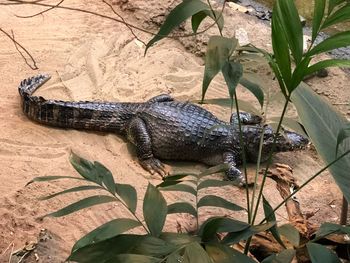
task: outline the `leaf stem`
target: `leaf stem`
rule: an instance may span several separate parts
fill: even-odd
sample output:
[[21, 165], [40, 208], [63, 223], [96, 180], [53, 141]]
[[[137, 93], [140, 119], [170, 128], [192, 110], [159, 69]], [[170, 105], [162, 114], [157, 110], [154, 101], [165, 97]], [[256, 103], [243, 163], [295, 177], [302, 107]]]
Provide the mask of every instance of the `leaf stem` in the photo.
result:
[[290, 99], [290, 95], [288, 95], [287, 99], [286, 99], [282, 113], [277, 127], [272, 145], [272, 148], [269, 154], [269, 158], [268, 159], [263, 177], [262, 183], [261, 184], [261, 188], [260, 188], [258, 197], [252, 221], [252, 224], [254, 224], [257, 214], [259, 206], [260, 201], [262, 196], [263, 189], [266, 181], [267, 175], [268, 170], [272, 162], [273, 153], [274, 153], [276, 147], [277, 137], [282, 125], [282, 122], [288, 106]]
[[250, 201], [248, 184], [247, 169], [247, 164], [245, 150], [245, 145], [243, 140], [243, 136], [242, 127], [240, 116], [238, 101], [236, 90], [234, 92], [234, 98], [237, 115], [238, 119], [239, 133], [240, 146], [242, 150], [241, 149], [243, 163], [245, 180], [246, 182], [245, 186], [247, 203], [248, 218], [248, 222], [250, 225], [251, 221], [251, 216]]
[[[253, 225], [255, 221], [259, 207], [262, 195], [266, 180], [268, 170], [272, 162], [273, 153], [274, 153], [276, 147], [277, 137], [279, 132], [282, 125], [282, 122], [287, 109], [287, 107], [289, 103], [291, 94], [289, 94], [286, 99], [283, 109], [277, 128], [272, 145], [272, 148], [269, 154], [269, 155], [264, 173], [261, 185], [258, 196], [257, 201], [254, 212], [253, 217], [250, 224]], [[250, 244], [252, 237], [250, 237], [247, 241], [245, 248], [244, 253], [247, 254], [250, 246]]]
[[119, 202], [132, 214], [134, 218], [138, 221], [148, 234], [150, 233], [149, 229], [145, 226], [141, 219], [135, 214], [137, 213], [132, 212], [128, 206], [126, 204], [120, 197], [115, 194], [111, 193], [109, 190], [104, 187], [101, 188], [108, 192]]

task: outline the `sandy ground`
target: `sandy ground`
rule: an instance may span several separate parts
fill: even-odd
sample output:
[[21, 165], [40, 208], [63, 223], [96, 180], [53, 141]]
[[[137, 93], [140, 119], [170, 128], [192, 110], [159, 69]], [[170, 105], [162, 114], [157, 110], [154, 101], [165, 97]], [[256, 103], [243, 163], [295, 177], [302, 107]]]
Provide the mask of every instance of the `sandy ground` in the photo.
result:
[[[203, 52], [207, 35], [183, 39], [179, 41], [172, 39], [165, 40], [150, 49], [146, 57], [142, 56], [145, 48], [135, 38], [126, 27], [113, 21], [88, 14], [58, 9], [30, 19], [17, 18], [13, 15], [31, 15], [43, 9], [31, 6], [10, 7], [0, 6], [0, 27], [9, 32], [12, 28], [17, 40], [30, 51], [37, 62], [39, 70], [34, 71], [29, 68], [15, 49], [13, 43], [4, 35], [0, 33], [0, 81], [1, 85], [0, 112], [1, 129], [0, 136], [0, 262], [7, 262], [11, 249], [16, 249], [36, 240], [42, 228], [47, 230], [52, 238], [38, 253], [39, 262], [62, 262], [77, 239], [99, 225], [117, 217], [127, 217], [126, 213], [115, 204], [103, 205], [89, 209], [61, 218], [49, 218], [38, 221], [38, 217], [87, 196], [81, 193], [67, 195], [48, 201], [37, 201], [38, 197], [47, 195], [67, 188], [76, 182], [38, 183], [25, 187], [26, 183], [36, 176], [53, 175], [77, 175], [67, 160], [71, 149], [89, 160], [98, 160], [109, 168], [117, 181], [135, 186], [138, 192], [138, 212], [142, 210], [142, 197], [149, 181], [155, 184], [160, 182], [159, 177], [150, 175], [138, 165], [134, 151], [124, 139], [116, 135], [50, 128], [29, 121], [21, 112], [17, 87], [23, 78], [45, 71], [54, 77], [49, 83], [37, 93], [47, 98], [74, 100], [141, 101], [162, 93], [169, 93], [180, 100], [199, 99], [203, 70], [203, 59], [195, 55]], [[315, 212], [312, 222], [337, 221], [340, 208], [341, 195], [329, 174], [325, 173], [298, 195], [303, 212]], [[128, 21], [154, 32], [158, 23], [162, 21], [172, 1], [130, 1], [113, 2], [116, 9]], [[350, 78], [339, 70], [331, 70], [328, 79], [313, 79], [311, 83], [315, 90], [326, 97], [349, 117], [349, 110], [344, 104], [350, 100], [348, 91]], [[226, 8], [226, 35], [232, 35], [237, 28], [245, 28], [253, 44], [270, 50], [269, 28], [254, 18], [238, 12], [231, 8]], [[301, 152], [278, 154], [274, 160], [291, 165], [300, 183], [321, 168], [323, 164], [312, 150]], [[63, 5], [81, 8], [116, 17], [103, 2], [70, 0]], [[241, 205], [245, 205], [245, 195], [243, 190], [235, 188], [225, 189], [213, 189], [212, 193], [218, 194]], [[222, 77], [217, 77], [213, 83], [207, 98], [227, 97], [227, 93]], [[184, 226], [191, 224], [191, 217], [176, 215], [170, 217], [165, 229], [175, 231], [177, 222]], [[273, 206], [281, 202], [273, 183], [268, 180], [265, 194]], [[244, 220], [246, 214], [229, 212], [223, 209], [209, 210], [208, 215], [228, 215]], [[229, 119], [230, 111], [210, 104], [207, 108], [225, 119]], [[170, 164], [173, 169], [204, 169], [200, 164], [188, 165], [175, 162]], [[264, 84], [274, 90], [275, 84], [264, 66], [259, 69], [263, 73]], [[280, 107], [278, 100], [273, 100], [269, 113], [276, 116]], [[240, 90], [240, 98], [255, 104], [254, 99], [245, 91]], [[166, 193], [169, 203], [181, 198], [175, 194]], [[286, 213], [282, 208], [277, 214], [280, 221], [285, 221]], [[151, 37], [144, 33], [136, 32], [141, 39], [146, 41]], [[292, 117], [296, 114], [292, 107], [288, 112]], [[250, 177], [254, 175], [254, 165], [249, 170]], [[190, 26], [184, 25], [181, 32], [188, 30]], [[217, 32], [213, 28], [208, 34]]]

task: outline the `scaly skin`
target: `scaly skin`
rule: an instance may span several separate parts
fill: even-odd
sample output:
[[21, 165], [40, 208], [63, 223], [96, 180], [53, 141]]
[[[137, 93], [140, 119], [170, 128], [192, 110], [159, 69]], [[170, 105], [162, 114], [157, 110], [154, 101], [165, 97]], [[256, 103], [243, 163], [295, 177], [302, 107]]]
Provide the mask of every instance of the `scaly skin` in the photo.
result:
[[[65, 128], [84, 129], [111, 132], [126, 136], [128, 140], [136, 146], [137, 155], [141, 165], [147, 170], [152, 173], [156, 172], [164, 176], [165, 172], [163, 164], [156, 158], [191, 161], [198, 161], [210, 165], [216, 165], [224, 162], [229, 164], [230, 168], [226, 173], [228, 179], [233, 180], [240, 185], [246, 184], [240, 171], [236, 166], [242, 163], [237, 116], [233, 113], [230, 123], [220, 120], [208, 111], [194, 104], [176, 101], [166, 94], [157, 96], [144, 103], [127, 103], [93, 102], [84, 101], [74, 102], [51, 100], [47, 100], [42, 97], [32, 96], [33, 92], [51, 78], [47, 75], [39, 75], [20, 82], [19, 90], [22, 100], [23, 111], [29, 118], [42, 124]], [[241, 113], [243, 137], [245, 145], [247, 160], [251, 162], [256, 162], [262, 128], [260, 117], [246, 113]], [[302, 135], [287, 131], [282, 135], [277, 135], [276, 151], [286, 151], [303, 148], [308, 142]], [[265, 125], [263, 155], [263, 161], [267, 158], [272, 147], [274, 133], [270, 126]]]

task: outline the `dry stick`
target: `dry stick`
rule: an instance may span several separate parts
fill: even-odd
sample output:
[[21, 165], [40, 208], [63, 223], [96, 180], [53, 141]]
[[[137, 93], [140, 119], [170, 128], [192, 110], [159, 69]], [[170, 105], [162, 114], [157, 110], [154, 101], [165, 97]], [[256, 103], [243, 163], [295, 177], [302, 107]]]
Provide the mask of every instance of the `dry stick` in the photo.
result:
[[349, 205], [346, 199], [343, 194], [343, 196], [342, 205], [340, 219], [340, 223], [341, 225], [345, 225], [347, 224], [348, 208]]
[[113, 13], [119, 17], [124, 23], [126, 27], [130, 30], [131, 34], [139, 41], [145, 45], [143, 46], [147, 46], [147, 44], [143, 41], [136, 35], [131, 27], [127, 24], [125, 20], [120, 14], [116, 12], [112, 5], [104, 0], [102, 0], [102, 2], [109, 6]]
[[[54, 6], [51, 7], [45, 10], [40, 12], [33, 15], [25, 16], [15, 15], [16, 17], [21, 18], [30, 18], [40, 15], [44, 14], [44, 13], [49, 11], [53, 9], [58, 6], [66, 0], [61, 0], [59, 3]], [[37, 1], [35, 2], [39, 2], [41, 1]]]
[[285, 204], [288, 199], [292, 197], [307, 185], [314, 179], [331, 166], [345, 156], [350, 153], [350, 150], [347, 151], [328, 164], [307, 180], [298, 188], [289, 195], [278, 205], [274, 208], [272, 212], [265, 217], [259, 224], [259, 225], [263, 223], [264, 223], [265, 220], [275, 213], [275, 211], [279, 209], [281, 206]]
[[[63, 9], [71, 11], [75, 11], [94, 15], [103, 18], [115, 21], [116, 22], [121, 23], [129, 27], [140, 31], [146, 33], [150, 34], [155, 36], [156, 35], [169, 38], [188, 37], [194, 36], [202, 34], [208, 30], [212, 27], [216, 25], [217, 21], [215, 21], [210, 25], [201, 31], [195, 32], [197, 33], [183, 34], [175, 34], [171, 36], [165, 35], [160, 35], [147, 30], [124, 21], [113, 17], [101, 14], [91, 11], [78, 8], [71, 7], [59, 5], [53, 5], [37, 2], [30, 2], [19, 0], [8, 0], [6, 1], [10, 3], [0, 3], [0, 5], [22, 5], [27, 4], [48, 7], [53, 7], [53, 8], [49, 10], [52, 10], [56, 8]], [[223, 5], [222, 12], [224, 9], [225, 5]], [[32, 17], [36, 15], [31, 16]]]
[[[0, 27], [0, 31], [4, 33], [14, 44], [16, 49], [18, 52], [22, 57], [27, 65], [33, 70], [37, 70], [38, 68], [36, 64], [36, 62], [32, 55], [29, 52], [29, 51], [18, 42], [15, 40], [14, 35], [12, 30], [11, 29], [12, 36], [1, 28]], [[33, 65], [30, 64], [27, 59], [24, 55], [20, 50], [21, 49], [28, 55], [30, 59], [33, 63]]]

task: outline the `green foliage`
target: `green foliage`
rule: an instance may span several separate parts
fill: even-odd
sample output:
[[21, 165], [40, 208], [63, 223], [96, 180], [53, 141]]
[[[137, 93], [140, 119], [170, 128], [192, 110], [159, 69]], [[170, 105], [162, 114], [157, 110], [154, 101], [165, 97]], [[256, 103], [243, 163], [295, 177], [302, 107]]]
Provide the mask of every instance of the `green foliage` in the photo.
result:
[[340, 260], [335, 253], [334, 254], [331, 250], [324, 246], [317, 244], [309, 242], [306, 246], [307, 246], [308, 252], [310, 256], [312, 263], [338, 263], [342, 262]]
[[[198, 209], [203, 206], [221, 207], [235, 211], [244, 209], [240, 206], [216, 196], [208, 195], [199, 198], [199, 191], [211, 187], [219, 187], [232, 185], [232, 182], [224, 182], [205, 178], [214, 173], [225, 171], [228, 167], [224, 165], [216, 166], [197, 174], [177, 174], [167, 177], [157, 188], [149, 183], [143, 201], [143, 216], [145, 225], [136, 213], [137, 199], [136, 191], [131, 185], [115, 183], [113, 175], [106, 167], [97, 162], [91, 162], [72, 153], [70, 160], [73, 166], [85, 182], [95, 184], [73, 187], [41, 199], [46, 200], [64, 194], [80, 191], [97, 190], [107, 192], [109, 195], [96, 195], [84, 198], [48, 215], [57, 217], [64, 216], [94, 205], [110, 202], [116, 202], [129, 211], [132, 218], [116, 218], [98, 227], [78, 240], [73, 247], [68, 260], [87, 263], [98, 262], [171, 262], [206, 262], [210, 263], [225, 262], [229, 259], [240, 259], [242, 263], [253, 262], [249, 257], [227, 246], [221, 244], [216, 233], [224, 233], [229, 238], [228, 243], [237, 242], [241, 239], [236, 237], [235, 233], [244, 238], [269, 228], [275, 223], [251, 227], [248, 223], [224, 217], [212, 217], [205, 221], [202, 225], [198, 225], [194, 235], [175, 233], [167, 233], [162, 231], [168, 214], [179, 213], [189, 213], [198, 219]], [[159, 189], [170, 191], [180, 191], [194, 195], [196, 200], [194, 204], [179, 202], [168, 205]], [[47, 177], [34, 178], [31, 182], [56, 180], [68, 178], [55, 176], [51, 178]], [[128, 231], [136, 228], [143, 228], [143, 234], [128, 234]]]
[[277, 254], [274, 254], [268, 257], [261, 262], [262, 263], [290, 263], [292, 262], [294, 258], [296, 253], [295, 250], [291, 249], [286, 249], [281, 252]]
[[[292, 100], [297, 109], [300, 118], [317, 151], [326, 163], [329, 163], [336, 159], [336, 148], [339, 156], [349, 150], [350, 150], [350, 144], [349, 140], [345, 140], [339, 145], [338, 134], [349, 122], [329, 104], [313, 91], [305, 84], [301, 84], [295, 92], [293, 93]], [[350, 172], [350, 156], [347, 155], [329, 168], [336, 182], [342, 191], [347, 200], [350, 201], [350, 190], [348, 186], [350, 183], [349, 170]]]
[[[263, 207], [265, 216], [268, 222], [276, 222], [276, 217], [274, 213], [273, 209], [269, 203], [265, 198], [263, 195]], [[269, 230], [278, 243], [283, 247], [286, 248], [282, 240], [281, 239], [279, 232], [277, 228], [277, 224], [274, 224]]]
[[[164, 23], [160, 28], [159, 32], [148, 42], [145, 50], [145, 54], [150, 47], [155, 43], [168, 35], [172, 30], [178, 26], [187, 19], [194, 16], [192, 24], [193, 30], [197, 32], [199, 25], [203, 20], [206, 16], [213, 17], [211, 18], [218, 16], [212, 12], [209, 6], [205, 3], [199, 0], [185, 0], [177, 6], [171, 11], [167, 17], [166, 21]], [[218, 22], [223, 24], [223, 20], [222, 22]]]
[[278, 226], [278, 230], [279, 234], [285, 237], [296, 247], [298, 247], [300, 244], [300, 234], [296, 228], [290, 224], [286, 224], [279, 227]]
[[[238, 42], [237, 39], [233, 39], [220, 36], [213, 36], [209, 38], [205, 61], [205, 67], [202, 88], [202, 101], [204, 100], [206, 92], [212, 79], [219, 73], [228, 62], [230, 57], [237, 46]], [[238, 73], [230, 77], [234, 78], [239, 78], [241, 74]], [[234, 84], [233, 82], [230, 88], [231, 89]]]
[[167, 213], [167, 206], [166, 202], [164, 198], [157, 188], [150, 184], [149, 184], [144, 198], [143, 207], [143, 212], [146, 223], [150, 232], [154, 236], [159, 236], [162, 231]]

